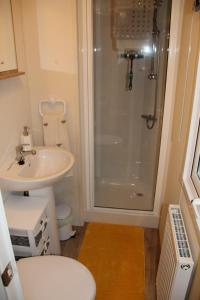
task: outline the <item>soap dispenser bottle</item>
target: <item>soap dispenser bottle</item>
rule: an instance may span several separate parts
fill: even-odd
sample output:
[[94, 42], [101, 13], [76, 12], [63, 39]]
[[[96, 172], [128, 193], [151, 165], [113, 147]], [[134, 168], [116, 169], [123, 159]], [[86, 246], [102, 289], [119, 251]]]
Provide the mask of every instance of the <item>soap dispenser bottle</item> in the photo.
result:
[[30, 133], [30, 128], [26, 126], [24, 126], [23, 132], [21, 136], [21, 144], [23, 148], [23, 151], [31, 151], [32, 149], [32, 137]]

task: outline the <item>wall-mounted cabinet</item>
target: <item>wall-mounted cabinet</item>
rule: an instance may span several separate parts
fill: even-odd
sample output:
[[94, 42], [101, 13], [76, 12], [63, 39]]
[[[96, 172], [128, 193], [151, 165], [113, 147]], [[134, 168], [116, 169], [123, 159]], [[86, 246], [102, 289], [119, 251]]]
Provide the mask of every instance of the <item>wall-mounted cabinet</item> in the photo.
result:
[[8, 78], [13, 76], [17, 76], [23, 74], [23, 72], [18, 72], [17, 59], [15, 43], [14, 28], [13, 23], [12, 10], [11, 1], [9, 0], [0, 0], [0, 79]]

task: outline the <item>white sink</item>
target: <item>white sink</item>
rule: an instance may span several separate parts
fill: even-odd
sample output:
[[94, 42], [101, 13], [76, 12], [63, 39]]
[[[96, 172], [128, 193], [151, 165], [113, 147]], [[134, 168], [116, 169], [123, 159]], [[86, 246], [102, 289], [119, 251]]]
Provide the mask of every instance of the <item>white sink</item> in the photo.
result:
[[50, 186], [56, 182], [64, 176], [72, 167], [74, 163], [74, 156], [69, 152], [65, 150], [60, 148], [50, 147], [35, 147], [36, 153], [35, 155], [31, 154], [26, 156], [24, 165], [19, 165], [16, 161], [11, 164], [8, 168], [0, 172], [0, 188], [5, 190], [20, 191], [24, 191], [36, 189], [40, 189], [47, 186]]

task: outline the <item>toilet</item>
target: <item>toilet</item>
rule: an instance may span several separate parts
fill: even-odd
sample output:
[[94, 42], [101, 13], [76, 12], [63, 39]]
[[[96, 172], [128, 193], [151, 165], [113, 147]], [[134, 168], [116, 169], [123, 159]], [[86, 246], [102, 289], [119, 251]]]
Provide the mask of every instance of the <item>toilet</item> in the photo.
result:
[[79, 262], [70, 258], [59, 256], [40, 256], [36, 257], [31, 257], [22, 259], [17, 262], [17, 265], [25, 300], [94, 300], [96, 293], [96, 286], [93, 277], [87, 268]]

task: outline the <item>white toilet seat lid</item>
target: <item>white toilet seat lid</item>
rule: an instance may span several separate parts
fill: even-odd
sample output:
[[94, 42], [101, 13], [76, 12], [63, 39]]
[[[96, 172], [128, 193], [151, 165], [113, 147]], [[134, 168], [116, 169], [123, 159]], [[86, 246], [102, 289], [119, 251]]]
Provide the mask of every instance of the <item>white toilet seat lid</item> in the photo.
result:
[[25, 300], [95, 300], [96, 286], [93, 277], [87, 268], [76, 260], [70, 258], [58, 256], [41, 256], [37, 257], [32, 257], [19, 260], [17, 264], [22, 286]]

